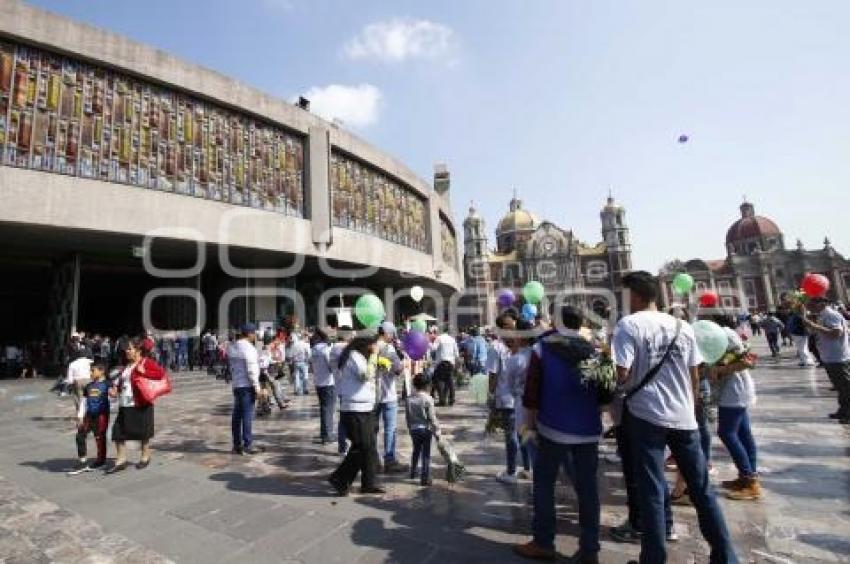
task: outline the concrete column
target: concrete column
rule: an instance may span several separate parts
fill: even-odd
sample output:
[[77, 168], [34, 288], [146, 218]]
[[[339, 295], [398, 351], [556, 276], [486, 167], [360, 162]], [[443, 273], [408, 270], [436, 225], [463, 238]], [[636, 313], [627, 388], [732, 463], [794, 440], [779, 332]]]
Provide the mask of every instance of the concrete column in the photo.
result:
[[766, 305], [768, 310], [773, 310], [775, 305], [772, 286], [770, 279], [769, 274], [765, 272], [762, 275], [763, 284], [765, 292], [766, 301]]
[[79, 253], [75, 253], [73, 260], [72, 296], [71, 303], [71, 319], [70, 328], [71, 333], [77, 332], [78, 317], [79, 309], [80, 274], [81, 264], [81, 258]]
[[[254, 306], [254, 313], [253, 317], [257, 322], [266, 321], [276, 321], [276, 304], [277, 298], [273, 295], [255, 295], [252, 299]], [[268, 288], [275, 289], [277, 280], [274, 278], [253, 278], [253, 286], [255, 289]]]
[[740, 275], [736, 275], [735, 280], [737, 289], [738, 289], [740, 305], [742, 309], [749, 310], [748, 302], [743, 283], [743, 279]]
[[312, 243], [320, 245], [329, 245], [332, 241], [331, 207], [330, 166], [330, 149], [329, 132], [327, 128], [319, 126], [311, 126], [308, 131], [307, 158], [306, 175], [307, 173], [306, 193], [305, 197], [312, 230]]
[[442, 254], [439, 209], [439, 203], [435, 193], [431, 192], [428, 200], [429, 212], [429, 220], [430, 238], [433, 268], [435, 272], [440, 271], [441, 273], [445, 271], [445, 266], [443, 265]]

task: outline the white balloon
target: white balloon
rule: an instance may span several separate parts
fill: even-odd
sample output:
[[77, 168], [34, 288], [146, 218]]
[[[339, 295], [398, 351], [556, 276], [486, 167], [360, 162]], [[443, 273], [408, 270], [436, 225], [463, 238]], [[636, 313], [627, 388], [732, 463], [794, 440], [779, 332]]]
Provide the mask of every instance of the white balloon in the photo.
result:
[[424, 289], [420, 286], [415, 286], [410, 289], [410, 297], [416, 302], [420, 302], [424, 296]]

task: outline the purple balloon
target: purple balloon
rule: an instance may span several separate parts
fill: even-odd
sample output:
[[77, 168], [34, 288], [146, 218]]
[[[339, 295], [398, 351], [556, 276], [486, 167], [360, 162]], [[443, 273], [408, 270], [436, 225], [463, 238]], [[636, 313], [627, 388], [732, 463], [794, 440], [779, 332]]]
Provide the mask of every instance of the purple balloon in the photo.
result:
[[403, 340], [403, 347], [405, 351], [412, 360], [420, 360], [427, 354], [429, 347], [429, 342], [427, 336], [422, 331], [410, 330], [405, 336]]
[[504, 309], [512, 306], [515, 302], [516, 298], [513, 292], [509, 289], [501, 289], [498, 293], [498, 298], [497, 298], [499, 306]]

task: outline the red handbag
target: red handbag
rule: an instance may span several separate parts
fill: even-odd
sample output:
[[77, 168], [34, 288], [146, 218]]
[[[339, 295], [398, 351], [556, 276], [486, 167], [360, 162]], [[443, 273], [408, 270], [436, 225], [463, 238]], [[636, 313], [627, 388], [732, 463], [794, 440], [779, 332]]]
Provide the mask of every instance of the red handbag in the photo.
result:
[[153, 368], [152, 373], [162, 377], [158, 378], [150, 378], [134, 370], [131, 378], [131, 382], [136, 396], [145, 404], [154, 404], [155, 400], [160, 397], [169, 394], [172, 390], [172, 382], [168, 373], [152, 362], [149, 365], [146, 361], [145, 366], [146, 371]]

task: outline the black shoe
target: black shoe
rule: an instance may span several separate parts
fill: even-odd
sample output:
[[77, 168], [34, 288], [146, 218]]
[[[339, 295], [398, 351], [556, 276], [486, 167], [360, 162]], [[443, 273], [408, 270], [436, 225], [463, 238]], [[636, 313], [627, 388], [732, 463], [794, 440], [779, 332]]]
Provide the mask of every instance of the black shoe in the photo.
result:
[[232, 449], [231, 453], [235, 455], [242, 456], [245, 454], [243, 449], [240, 447], [236, 447]]
[[380, 487], [376, 486], [370, 486], [372, 487], [361, 488], [360, 493], [363, 494], [368, 494], [381, 495], [386, 494], [386, 490]]
[[828, 417], [831, 419], [841, 419], [843, 416], [844, 415], [840, 412], [836, 412], [834, 413], [828, 414]]
[[143, 469], [147, 468], [150, 464], [150, 459], [142, 461], [141, 459], [136, 465], [136, 468], [140, 470]]
[[124, 463], [116, 464], [106, 471], [106, 474], [115, 474], [123, 471], [127, 469], [127, 462], [122, 462]]
[[97, 469], [102, 467], [106, 464], [104, 460], [97, 460], [88, 466], [92, 469]]
[[340, 482], [332, 475], [327, 478], [327, 482], [331, 484], [336, 491], [338, 495], [342, 497], [348, 495], [349, 488]]

